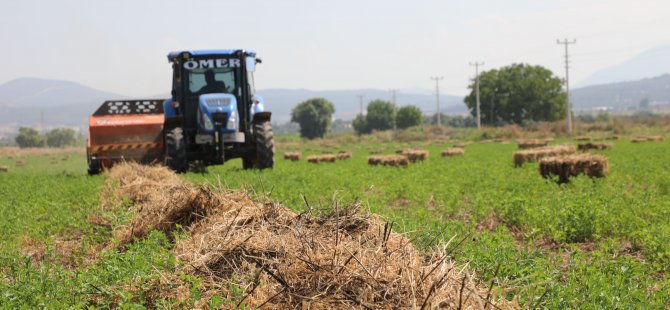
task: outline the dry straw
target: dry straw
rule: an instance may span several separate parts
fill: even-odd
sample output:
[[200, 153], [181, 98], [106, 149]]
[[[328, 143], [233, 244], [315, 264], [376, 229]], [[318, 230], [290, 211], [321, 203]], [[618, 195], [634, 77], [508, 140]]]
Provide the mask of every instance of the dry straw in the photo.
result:
[[441, 152], [441, 156], [443, 157], [454, 156], [460, 156], [464, 155], [464, 150], [459, 148], [449, 148], [451, 149], [447, 149]]
[[378, 165], [391, 166], [399, 167], [401, 166], [405, 167], [409, 165], [409, 160], [406, 156], [400, 155], [374, 155], [368, 157], [368, 164], [374, 166]]
[[310, 163], [316, 163], [316, 164], [324, 162], [328, 162], [332, 163], [336, 162], [337, 157], [335, 155], [329, 154], [326, 154], [322, 155], [312, 155], [307, 157], [307, 161]]
[[284, 155], [284, 159], [294, 161], [298, 161], [301, 159], [302, 155], [302, 153], [300, 152], [285, 152]]
[[578, 144], [578, 150], [581, 151], [587, 151], [592, 149], [599, 150], [604, 150], [611, 149], [612, 145], [611, 144], [603, 143], [594, 143], [588, 142], [590, 143], [582, 143]]
[[348, 151], [339, 151], [337, 155], [336, 156], [338, 160], [340, 160], [347, 159], [352, 157], [352, 152]]
[[[206, 186], [195, 187], [180, 180], [165, 168], [122, 164], [114, 167], [110, 173], [110, 180], [118, 182], [116, 194], [126, 196], [135, 202], [138, 210], [128, 230], [137, 238], [154, 228], [169, 232], [180, 223], [186, 232], [186, 236], [175, 241], [174, 250], [179, 262], [174, 273], [165, 273], [147, 286], [133, 286], [128, 290], [142, 290], [149, 303], [162, 299], [184, 299], [189, 297], [189, 287], [177, 275], [186, 274], [201, 278], [203, 291], [201, 303], [218, 294], [233, 302], [225, 308], [244, 306], [266, 309], [343, 309], [358, 308], [381, 309], [426, 309], [449, 308], [477, 309], [488, 308], [518, 308], [518, 304], [508, 302], [479, 283], [468, 269], [453, 262], [446, 245], [427, 252], [417, 250], [406, 236], [392, 232], [393, 225], [376, 216], [362, 212], [358, 204], [340, 208], [336, 203], [332, 212], [314, 212], [310, 206], [305, 212], [297, 213], [272, 202], [259, 203], [238, 192], [213, 190]], [[231, 291], [234, 286], [240, 288], [236, 295]], [[122, 245], [132, 240], [122, 239]]]
[[572, 154], [576, 152], [574, 145], [570, 144], [564, 144], [560, 145], [548, 146], [538, 148], [518, 151], [513, 154], [513, 159], [516, 167], [522, 166], [524, 163], [537, 161], [541, 158], [545, 157], [561, 155], [568, 154]]
[[582, 174], [592, 177], [604, 177], [608, 170], [608, 161], [606, 157], [601, 155], [595, 154], [583, 153], [564, 156], [548, 157], [540, 159], [539, 167], [541, 175], [546, 178], [554, 176], [558, 176], [558, 181], [562, 183], [568, 182], [570, 177], [573, 177]]
[[429, 154], [430, 153], [426, 150], [412, 149], [407, 149], [409, 150], [405, 150], [400, 154], [408, 158], [411, 162], [422, 161], [426, 160]]
[[517, 141], [519, 149], [528, 149], [542, 147], [547, 146], [548, 142], [547, 142], [543, 140], [531, 139], [533, 140], [519, 140]]

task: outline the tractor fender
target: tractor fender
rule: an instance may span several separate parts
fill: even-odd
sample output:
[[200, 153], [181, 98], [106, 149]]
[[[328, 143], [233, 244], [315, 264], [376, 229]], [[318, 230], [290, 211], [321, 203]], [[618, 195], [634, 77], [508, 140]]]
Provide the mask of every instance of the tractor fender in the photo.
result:
[[253, 118], [253, 123], [260, 123], [268, 121], [270, 121], [272, 112], [266, 111], [264, 112], [260, 112], [254, 113]]

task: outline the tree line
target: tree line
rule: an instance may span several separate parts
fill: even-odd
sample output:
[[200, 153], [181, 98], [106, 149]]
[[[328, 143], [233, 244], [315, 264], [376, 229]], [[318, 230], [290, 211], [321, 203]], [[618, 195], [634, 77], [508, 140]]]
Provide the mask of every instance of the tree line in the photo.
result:
[[15, 142], [20, 148], [37, 147], [60, 147], [73, 146], [77, 144], [77, 139], [75, 131], [70, 128], [56, 128], [49, 131], [45, 134], [41, 134], [38, 130], [28, 127], [21, 127], [18, 134], [15, 138]]

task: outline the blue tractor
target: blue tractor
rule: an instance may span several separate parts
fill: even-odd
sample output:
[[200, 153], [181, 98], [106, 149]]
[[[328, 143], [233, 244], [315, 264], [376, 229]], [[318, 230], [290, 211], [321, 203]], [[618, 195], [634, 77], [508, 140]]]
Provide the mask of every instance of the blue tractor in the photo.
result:
[[263, 99], [255, 93], [253, 73], [257, 64], [261, 62], [253, 50], [213, 50], [179, 51], [168, 53], [168, 59], [172, 64], [173, 72], [171, 98], [163, 102], [164, 118], [164, 161], [167, 166], [178, 172], [185, 172], [193, 163], [205, 166], [221, 164], [230, 159], [241, 157], [244, 169], [259, 169], [272, 168], [274, 164], [274, 148], [272, 127], [270, 122], [271, 112], [265, 111]]

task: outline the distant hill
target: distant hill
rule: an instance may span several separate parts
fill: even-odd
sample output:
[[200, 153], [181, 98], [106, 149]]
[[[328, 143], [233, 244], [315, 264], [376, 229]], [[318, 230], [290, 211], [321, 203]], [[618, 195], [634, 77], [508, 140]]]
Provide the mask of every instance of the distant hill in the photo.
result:
[[626, 61], [618, 65], [595, 72], [583, 80], [576, 84], [576, 87], [582, 87], [628, 81], [633, 81], [658, 76], [665, 74], [670, 74], [670, 45], [665, 46], [659, 46], [641, 53]]
[[0, 85], [0, 104], [7, 106], [20, 107], [50, 107], [86, 103], [99, 103], [108, 99], [123, 99], [121, 95], [94, 89], [90, 87], [77, 83], [68, 81], [32, 78], [19, 78]]
[[590, 86], [577, 89], [571, 92], [572, 100], [575, 110], [587, 111], [605, 107], [615, 110], [620, 110], [639, 107], [640, 102], [644, 99], [648, 99], [653, 104], [670, 104], [670, 74], [666, 74], [661, 76], [633, 81], [607, 84], [603, 85]]
[[[111, 99], [124, 99], [126, 96], [94, 89], [82, 84], [67, 81], [32, 78], [20, 78], [0, 85], [0, 127], [16, 129], [20, 126], [39, 126], [42, 119], [46, 128], [65, 126], [86, 129], [88, 116], [104, 101]], [[365, 95], [364, 103], [376, 99], [391, 100], [391, 95], [390, 91], [372, 89], [348, 90], [314, 91], [301, 89], [265, 89], [257, 92], [265, 98], [267, 108], [273, 111], [273, 121], [283, 123], [290, 121], [291, 109], [297, 104], [307, 99], [315, 97], [323, 97], [333, 102], [336, 107], [336, 118], [347, 120], [353, 119], [359, 111], [359, 104], [358, 95]], [[414, 104], [420, 107], [426, 113], [435, 113], [435, 96], [429, 91], [413, 90], [413, 94], [400, 91], [397, 96], [398, 105]], [[460, 96], [440, 96], [443, 112], [455, 114], [462, 114], [467, 112]], [[170, 96], [165, 94], [157, 98], [166, 98]]]

